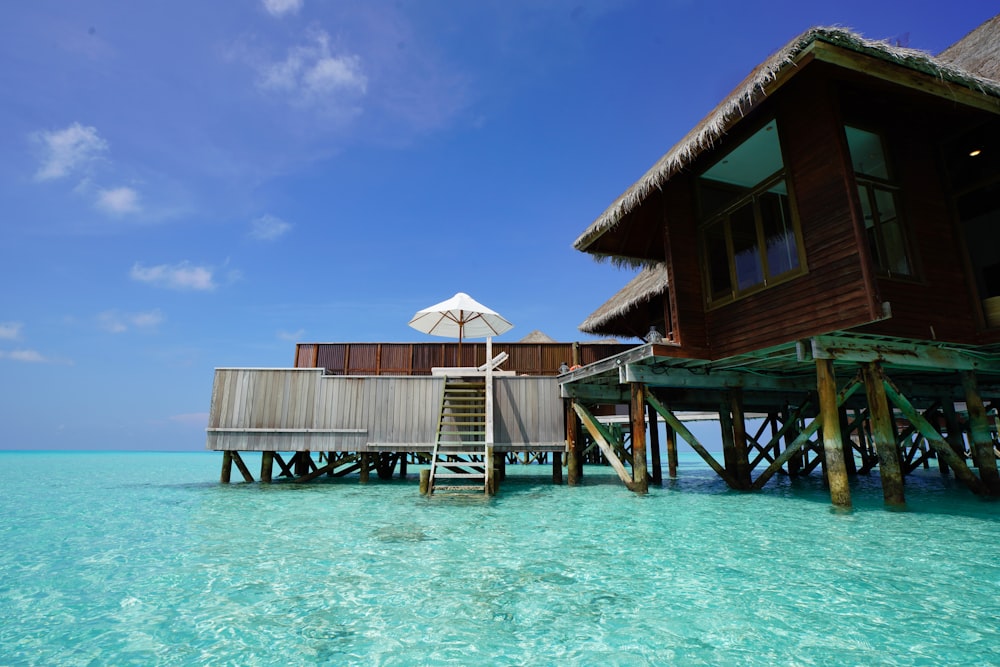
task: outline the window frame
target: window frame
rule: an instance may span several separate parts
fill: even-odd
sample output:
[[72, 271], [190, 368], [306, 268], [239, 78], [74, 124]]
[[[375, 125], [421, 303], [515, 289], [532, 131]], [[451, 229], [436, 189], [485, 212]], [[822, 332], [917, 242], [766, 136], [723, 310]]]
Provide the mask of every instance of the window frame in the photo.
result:
[[[744, 192], [742, 196], [707, 217], [702, 217], [705, 206], [702, 199], [701, 180], [709, 170], [741, 146], [743, 142], [724, 154], [705, 169], [695, 179], [698, 202], [699, 220], [697, 227], [700, 265], [702, 274], [706, 306], [708, 310], [727, 305], [802, 276], [808, 272], [800, 220], [798, 214], [792, 185], [788, 178], [786, 163], [779, 136], [778, 140], [782, 164], [781, 168], [766, 176]], [[780, 182], [784, 183], [790, 225], [795, 243], [797, 266], [777, 275], [770, 275], [764, 223], [761, 211], [761, 198]], [[732, 214], [748, 205], [752, 206], [758, 260], [763, 280], [740, 290], [733, 245]], [[729, 283], [728, 289], [724, 295], [714, 296], [712, 279], [712, 260], [709, 244], [709, 229], [722, 224], [725, 241]], [[746, 137], [751, 137], [771, 122], [775, 123], [775, 131], [779, 131], [775, 119], [771, 118]]]

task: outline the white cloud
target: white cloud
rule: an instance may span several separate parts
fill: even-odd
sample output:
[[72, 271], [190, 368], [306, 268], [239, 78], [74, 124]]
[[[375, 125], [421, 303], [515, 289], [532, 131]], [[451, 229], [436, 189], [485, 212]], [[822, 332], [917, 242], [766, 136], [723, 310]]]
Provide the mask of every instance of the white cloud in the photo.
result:
[[280, 331], [277, 334], [278, 339], [289, 342], [297, 342], [301, 341], [305, 333], [304, 329], [300, 329], [294, 332]]
[[249, 235], [252, 239], [266, 241], [276, 240], [291, 230], [292, 226], [291, 224], [275, 216], [269, 215], [265, 215], [251, 221], [251, 228]]
[[169, 289], [206, 291], [215, 289], [216, 285], [213, 279], [213, 269], [201, 266], [195, 266], [186, 261], [175, 265], [169, 265], [145, 266], [138, 262], [134, 264], [130, 272], [130, 277], [134, 280]]
[[7, 340], [16, 340], [20, 338], [21, 330], [23, 328], [23, 324], [19, 322], [0, 322], [0, 339]]
[[96, 204], [98, 208], [112, 215], [121, 215], [140, 212], [138, 193], [133, 189], [125, 186], [111, 189], [102, 189], [98, 191]]
[[15, 361], [30, 363], [50, 363], [51, 360], [47, 358], [36, 350], [26, 349], [21, 349], [17, 350], [5, 351], [0, 350], [0, 359], [6, 358]]
[[303, 0], [261, 0], [266, 11], [273, 16], [279, 17], [289, 13], [298, 13], [301, 9], [303, 5]]
[[99, 136], [95, 127], [83, 126], [77, 122], [62, 130], [37, 132], [33, 137], [42, 144], [44, 152], [42, 163], [35, 175], [36, 180], [42, 181], [63, 178], [97, 157], [101, 153], [108, 149], [108, 143]]
[[362, 70], [360, 57], [356, 55], [333, 55], [328, 34], [324, 31], [315, 31], [308, 43], [290, 48], [286, 57], [283, 61], [264, 64], [258, 68], [258, 83], [261, 89], [288, 94], [292, 102], [307, 104], [333, 102], [343, 105], [350, 99], [363, 96], [367, 89], [367, 78]]
[[101, 313], [96, 317], [101, 328], [112, 333], [123, 333], [131, 329], [153, 330], [166, 319], [158, 308], [147, 312], [131, 313], [123, 313], [116, 310], [110, 310]]
[[209, 413], [205, 412], [200, 412], [198, 413], [190, 413], [173, 415], [169, 417], [170, 420], [186, 426], [191, 426], [205, 428], [208, 423]]

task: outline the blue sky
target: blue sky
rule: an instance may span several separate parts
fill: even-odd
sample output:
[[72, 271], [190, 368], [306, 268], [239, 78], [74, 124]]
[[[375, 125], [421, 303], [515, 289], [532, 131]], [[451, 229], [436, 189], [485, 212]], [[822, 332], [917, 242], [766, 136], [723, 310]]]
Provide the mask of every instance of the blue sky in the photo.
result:
[[537, 328], [558, 340], [587, 340], [575, 327], [632, 276], [570, 249], [574, 238], [758, 63], [809, 26], [836, 24], [936, 53], [990, 17], [996, 9], [981, 0], [881, 2], [628, 1], [532, 2], [245, 0], [238, 2], [34, 1], [7, 6], [0, 28], [0, 285], [0, 449], [202, 449], [214, 366], [291, 366], [295, 341], [431, 341], [406, 325], [415, 311], [464, 290], [516, 324], [501, 340], [516, 340]]

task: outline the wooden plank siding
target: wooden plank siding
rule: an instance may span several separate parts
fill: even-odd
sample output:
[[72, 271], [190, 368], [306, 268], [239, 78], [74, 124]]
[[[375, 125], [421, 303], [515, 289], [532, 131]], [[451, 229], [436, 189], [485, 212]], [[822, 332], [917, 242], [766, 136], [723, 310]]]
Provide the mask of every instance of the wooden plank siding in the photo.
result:
[[[431, 448], [436, 435], [444, 378], [432, 376], [327, 376], [322, 369], [217, 369], [214, 378], [206, 448], [213, 450], [262, 451], [358, 451]], [[496, 424], [495, 438], [496, 448], [536, 446], [550, 449], [564, 442], [564, 413], [556, 377], [503, 376], [495, 378]]]
[[[296, 368], [323, 368], [332, 375], [430, 375], [433, 367], [478, 366], [486, 362], [485, 342], [463, 342], [460, 365], [457, 342], [442, 343], [301, 343], [297, 345], [295, 357]], [[635, 346], [631, 344], [592, 343], [515, 343], [493, 342], [493, 355], [505, 352], [510, 356], [500, 367], [505, 370], [512, 370], [521, 375], [554, 376], [558, 374], [561, 363], [573, 364], [575, 344], [579, 349], [582, 363], [590, 363], [612, 356]]]

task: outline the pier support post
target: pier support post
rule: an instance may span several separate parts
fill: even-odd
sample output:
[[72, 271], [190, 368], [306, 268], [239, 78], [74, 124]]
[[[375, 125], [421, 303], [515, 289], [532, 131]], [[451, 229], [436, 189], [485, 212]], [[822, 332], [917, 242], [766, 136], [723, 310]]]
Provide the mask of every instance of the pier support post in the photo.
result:
[[843, 440], [843, 453], [847, 474], [852, 477], [857, 476], [857, 465], [854, 455], [853, 442], [850, 435], [850, 424], [847, 409], [842, 407], [839, 411], [840, 417], [840, 427]]
[[[965, 447], [963, 431], [958, 419], [954, 406], [953, 399], [949, 396], [944, 396], [941, 401], [941, 407], [944, 418], [947, 431], [947, 435], [946, 440], [954, 452], [964, 460], [965, 458]], [[939, 455], [938, 458], [940, 469], [942, 475], [948, 475], [950, 467], [945, 460], [945, 457]]]
[[666, 443], [666, 449], [668, 464], [668, 474], [671, 479], [677, 478], [678, 457], [677, 448], [677, 435], [675, 429], [669, 423], [665, 425]]
[[561, 485], [563, 481], [562, 466], [562, 452], [552, 452], [552, 482], [556, 485]]
[[974, 371], [963, 371], [961, 375], [963, 387], [965, 393], [972, 445], [975, 460], [979, 470], [979, 476], [991, 495], [1000, 495], [1000, 476], [998, 472], [997, 461], [984, 405], [978, 389], [977, 381]]
[[883, 490], [884, 502], [888, 505], [900, 506], [905, 504], [903, 485], [903, 477], [901, 468], [892, 408], [889, 404], [878, 365], [872, 362], [863, 365], [863, 374], [869, 410], [872, 437], [879, 457], [879, 469]]
[[229, 484], [231, 480], [232, 458], [232, 453], [226, 449], [223, 453], [223, 457], [220, 478], [220, 483], [225, 484]]
[[[797, 439], [799, 432], [798, 415], [792, 410], [791, 406], [786, 403], [783, 407], [781, 415], [784, 422], [793, 421], [786, 431], [785, 440], [785, 445], [786, 449]], [[789, 477], [796, 477], [800, 474], [802, 462], [802, 456], [801, 452], [797, 452], [787, 460], [787, 469]]]
[[646, 448], [646, 433], [645, 386], [641, 383], [631, 383], [631, 398], [630, 413], [632, 424], [632, 471], [633, 483], [632, 490], [638, 493], [643, 494], [648, 492], [648, 478]]
[[430, 470], [426, 468], [419, 470], [419, 491], [421, 495], [427, 495], [429, 492]]
[[749, 490], [751, 486], [751, 472], [749, 464], [749, 454], [747, 444], [743, 399], [741, 390], [735, 390], [730, 393], [730, 403], [732, 415], [733, 443], [734, 447], [735, 465], [734, 476], [743, 490]]
[[726, 470], [734, 480], [738, 480], [736, 473], [736, 457], [732, 418], [729, 401], [724, 398], [720, 402], [718, 411], [721, 441], [723, 452], [723, 462]]
[[271, 483], [272, 479], [272, 473], [274, 456], [274, 452], [268, 451], [263, 451], [261, 461], [260, 481], [263, 483]]
[[662, 469], [659, 434], [658, 420], [658, 416], [655, 410], [651, 405], [647, 405], [647, 419], [649, 426], [649, 445], [651, 454], [652, 474], [653, 484], [662, 485]]
[[566, 432], [567, 454], [567, 482], [568, 486], [575, 486], [579, 484], [579, 472], [580, 468], [579, 457], [579, 422], [575, 411], [573, 407], [573, 399], [565, 403], [566, 409]]
[[823, 445], [826, 464], [826, 472], [833, 505], [849, 509], [852, 503], [843, 455], [842, 439], [840, 429], [836, 381], [832, 359], [816, 359], [817, 385], [823, 429]]
[[360, 483], [367, 484], [370, 478], [370, 454], [366, 452], [360, 454], [360, 468], [359, 472], [360, 476]]
[[404, 451], [400, 454], [399, 465], [399, 479], [405, 479], [407, 475], [407, 468], [408, 464], [407, 455]]

